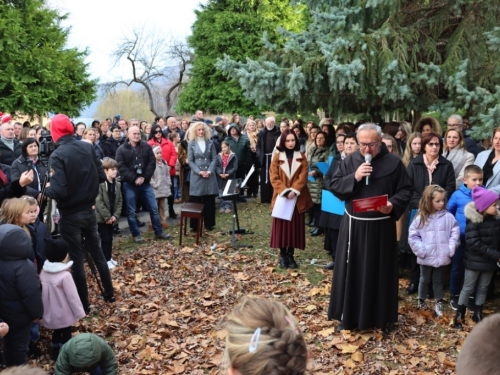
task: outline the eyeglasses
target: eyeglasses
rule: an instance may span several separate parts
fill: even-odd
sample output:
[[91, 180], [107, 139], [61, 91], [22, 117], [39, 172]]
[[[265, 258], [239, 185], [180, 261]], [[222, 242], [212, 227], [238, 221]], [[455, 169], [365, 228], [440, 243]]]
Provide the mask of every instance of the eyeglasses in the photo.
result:
[[433, 147], [438, 147], [441, 145], [438, 143], [427, 143], [428, 146]]
[[359, 145], [361, 148], [365, 148], [367, 147], [372, 148], [376, 146], [379, 142], [378, 140], [377, 142], [367, 143], [361, 143], [360, 141]]
[[162, 133], [162, 131], [160, 130], [158, 130], [153, 133]]
[[462, 124], [447, 124], [447, 127], [461, 127], [464, 125]]

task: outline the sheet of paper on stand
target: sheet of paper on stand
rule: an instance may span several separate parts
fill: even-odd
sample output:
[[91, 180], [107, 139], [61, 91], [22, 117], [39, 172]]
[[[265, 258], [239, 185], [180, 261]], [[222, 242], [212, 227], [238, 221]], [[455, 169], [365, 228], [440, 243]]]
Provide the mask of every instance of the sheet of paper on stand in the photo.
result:
[[239, 194], [240, 189], [241, 185], [241, 179], [232, 179], [234, 180], [229, 180], [227, 181], [223, 192], [223, 196], [238, 194]]
[[364, 212], [377, 211], [378, 207], [387, 206], [388, 196], [386, 193], [386, 195], [378, 196], [362, 199], [353, 200], [353, 206], [354, 212]]
[[246, 187], [246, 185], [251, 175], [254, 173], [255, 169], [254, 165], [252, 165], [245, 178], [242, 184], [241, 185], [242, 187]]
[[292, 199], [284, 198], [286, 197], [277, 196], [275, 204], [272, 213], [272, 217], [273, 217], [289, 221], [291, 221], [297, 198], [296, 196]]
[[334, 194], [327, 190], [322, 190], [322, 203], [321, 210], [327, 212], [335, 214], [342, 216], [345, 212], [345, 201], [342, 201], [335, 196]]

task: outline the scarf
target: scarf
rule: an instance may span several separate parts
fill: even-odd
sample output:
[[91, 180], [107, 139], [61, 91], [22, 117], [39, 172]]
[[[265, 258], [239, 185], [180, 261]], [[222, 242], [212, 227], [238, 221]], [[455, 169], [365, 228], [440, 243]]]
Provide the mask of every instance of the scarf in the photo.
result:
[[224, 170], [224, 172], [227, 167], [228, 162], [229, 158], [230, 155], [222, 154], [223, 170]]
[[433, 183], [432, 182], [432, 173], [434, 172], [439, 161], [438, 162], [439, 157], [435, 159], [430, 165], [425, 154], [423, 154], [423, 159], [429, 175], [429, 184]]
[[455, 147], [455, 148], [449, 151], [445, 157], [446, 157], [446, 159], [450, 161], [453, 165], [455, 176], [455, 178], [457, 178], [464, 165], [466, 161], [468, 152], [463, 148]]
[[1, 139], [4, 144], [12, 150], [10, 151], [14, 151], [14, 138], [10, 139], [6, 138], [2, 136], [1, 135]]
[[3, 185], [4, 188], [8, 183], [7, 177], [3, 171], [4, 170], [0, 169], [0, 179]]

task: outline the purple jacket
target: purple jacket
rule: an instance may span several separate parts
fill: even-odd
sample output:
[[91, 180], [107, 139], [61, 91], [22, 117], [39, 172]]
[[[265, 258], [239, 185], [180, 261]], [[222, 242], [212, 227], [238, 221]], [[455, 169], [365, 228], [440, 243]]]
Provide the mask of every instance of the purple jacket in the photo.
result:
[[53, 263], [46, 260], [43, 267], [40, 277], [42, 288], [42, 298], [44, 306], [44, 312], [42, 322], [43, 326], [49, 329], [58, 329], [67, 327], [73, 325], [80, 319], [86, 316], [81, 302], [72, 276], [69, 271], [73, 263], [72, 261], [65, 263]]
[[425, 226], [421, 228], [417, 228], [420, 222], [420, 216], [418, 212], [409, 229], [409, 237], [408, 241], [412, 250], [417, 257], [417, 263], [423, 265], [437, 268], [451, 263], [451, 258], [454, 254], [457, 247], [460, 243], [460, 230], [458, 222], [453, 215], [445, 210], [441, 210], [435, 214], [430, 215]]

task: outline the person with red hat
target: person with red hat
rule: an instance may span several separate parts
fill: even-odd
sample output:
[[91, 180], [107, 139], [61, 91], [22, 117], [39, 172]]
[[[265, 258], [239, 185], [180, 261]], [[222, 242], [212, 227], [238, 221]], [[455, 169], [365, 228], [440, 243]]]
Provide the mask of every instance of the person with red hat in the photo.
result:
[[52, 153], [49, 158], [49, 166], [53, 171], [47, 193], [50, 198], [55, 199], [61, 216], [59, 222], [59, 230], [63, 239], [70, 244], [70, 257], [73, 262], [72, 275], [85, 311], [88, 315], [90, 307], [84, 267], [85, 255], [82, 244], [84, 238], [88, 251], [95, 263], [104, 288], [103, 298], [108, 302], [115, 302], [113, 287], [108, 266], [100, 246], [96, 215], [94, 207], [98, 193], [99, 183], [105, 182], [106, 178], [100, 161], [97, 157], [92, 146], [85, 142], [78, 141], [74, 136], [74, 128], [68, 116], [61, 113], [52, 118], [50, 128], [52, 138], [58, 147]]

